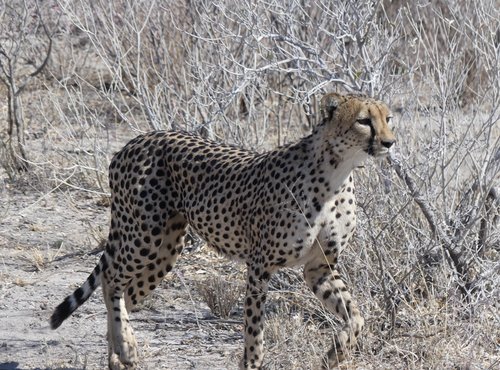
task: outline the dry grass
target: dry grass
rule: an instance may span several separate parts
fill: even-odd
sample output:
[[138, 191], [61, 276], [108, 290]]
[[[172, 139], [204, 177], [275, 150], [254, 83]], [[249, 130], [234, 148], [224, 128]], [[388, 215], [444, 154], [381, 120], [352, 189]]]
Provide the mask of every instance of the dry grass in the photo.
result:
[[38, 271], [42, 271], [59, 255], [64, 243], [61, 239], [53, 244], [52, 246], [44, 248], [36, 247], [28, 248], [30, 249], [23, 253], [25, 258], [28, 262], [28, 264], [35, 268]]
[[197, 295], [209, 308], [215, 316], [225, 319], [229, 318], [233, 310], [242, 297], [244, 291], [243, 284], [235, 282], [234, 280], [229, 281], [228, 279], [220, 276], [212, 276], [195, 285], [195, 291]]

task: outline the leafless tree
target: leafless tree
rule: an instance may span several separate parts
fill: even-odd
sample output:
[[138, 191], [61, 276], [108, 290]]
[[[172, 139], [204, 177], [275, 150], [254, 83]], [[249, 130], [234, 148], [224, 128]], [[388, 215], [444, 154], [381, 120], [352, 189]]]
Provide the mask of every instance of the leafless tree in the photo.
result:
[[[7, 128], [8, 139], [6, 144], [8, 148], [14, 168], [20, 171], [28, 168], [24, 134], [25, 126], [20, 96], [32, 79], [41, 73], [48, 63], [52, 48], [52, 37], [43, 18], [38, 1], [24, 0], [22, 1], [3, 1], [0, 5], [0, 80], [7, 90], [8, 107]], [[40, 40], [40, 33], [44, 36], [45, 40]], [[43, 47], [41, 49], [39, 43], [43, 43]]]

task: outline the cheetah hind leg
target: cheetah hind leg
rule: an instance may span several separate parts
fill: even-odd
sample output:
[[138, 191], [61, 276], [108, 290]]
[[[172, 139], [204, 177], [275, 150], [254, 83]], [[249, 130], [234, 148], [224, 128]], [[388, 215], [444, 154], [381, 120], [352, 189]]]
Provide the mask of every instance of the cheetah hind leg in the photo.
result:
[[184, 246], [184, 239], [186, 224], [185, 220], [179, 215], [170, 219], [167, 223], [165, 230], [159, 238], [157, 243], [160, 247], [153, 247], [147, 256], [142, 256], [145, 260], [143, 269], [137, 273], [127, 286], [125, 292], [125, 301], [127, 309], [129, 312], [140, 303], [160, 284], [163, 279], [173, 268]]
[[[139, 248], [128, 247], [134, 254], [133, 261], [129, 261], [127, 267], [132, 266], [135, 274], [127, 279], [124, 275], [116, 275], [108, 280], [103, 285], [103, 290], [108, 311], [108, 332], [109, 368], [113, 370], [136, 369], [138, 360], [137, 351], [137, 345], [128, 316], [128, 312], [143, 299], [160, 283], [163, 278], [173, 267], [183, 247], [183, 239], [186, 224], [182, 216], [178, 215], [167, 221], [163, 230], [153, 238], [150, 246], [143, 245]], [[141, 263], [134, 263], [140, 259]]]
[[346, 323], [341, 331], [336, 335], [334, 343], [328, 353], [323, 365], [323, 369], [329, 369], [336, 368], [341, 361], [345, 360], [347, 352], [356, 345], [357, 339], [364, 325], [364, 320], [356, 304], [348, 291], [337, 270], [334, 269], [334, 265], [328, 263], [323, 259], [316, 261], [312, 261], [304, 266], [304, 276], [307, 284], [317, 297], [329, 311], [341, 318]]
[[114, 370], [132, 370], [137, 368], [138, 359], [137, 350], [137, 343], [131, 326], [129, 320], [122, 289], [110, 284], [106, 279], [102, 284], [103, 293], [108, 313], [108, 328], [107, 335], [108, 343], [109, 369]]

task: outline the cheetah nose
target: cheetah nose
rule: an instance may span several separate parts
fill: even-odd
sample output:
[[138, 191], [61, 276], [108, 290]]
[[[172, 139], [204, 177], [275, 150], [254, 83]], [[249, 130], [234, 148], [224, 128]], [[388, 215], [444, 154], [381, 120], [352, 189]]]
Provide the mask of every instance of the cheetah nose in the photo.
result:
[[385, 140], [381, 141], [381, 144], [385, 147], [389, 149], [395, 142], [395, 140], [393, 139], [391, 140]]

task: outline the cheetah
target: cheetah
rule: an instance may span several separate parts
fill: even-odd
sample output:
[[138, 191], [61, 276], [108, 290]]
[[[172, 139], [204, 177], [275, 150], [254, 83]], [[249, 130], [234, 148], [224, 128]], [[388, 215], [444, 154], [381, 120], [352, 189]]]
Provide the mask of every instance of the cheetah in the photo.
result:
[[183, 240], [188, 225], [219, 253], [246, 264], [246, 293], [244, 303], [244, 350], [239, 369], [261, 369], [263, 365], [264, 310], [269, 279], [281, 267], [303, 266], [304, 281], [326, 308], [345, 322], [322, 362], [324, 368], [334, 367], [346, 357], [347, 351], [355, 345], [364, 324], [360, 311], [337, 270], [337, 259], [353, 234], [356, 222], [354, 189], [352, 171], [368, 158], [385, 156], [396, 141], [389, 125], [392, 116], [386, 104], [364, 96], [327, 93], [320, 101], [321, 120], [310, 135], [294, 143], [263, 153], [257, 153], [213, 142], [185, 132], [156, 131], [137, 136], [112, 158], [109, 169], [109, 181], [111, 192], [111, 216], [109, 233], [104, 252], [88, 279], [56, 308], [50, 319], [51, 328], [56, 329], [81, 305], [85, 302], [98, 286], [102, 287], [108, 318], [109, 369], [136, 369], [138, 365], [137, 345], [127, 314], [153, 290], [172, 269], [183, 249]]

